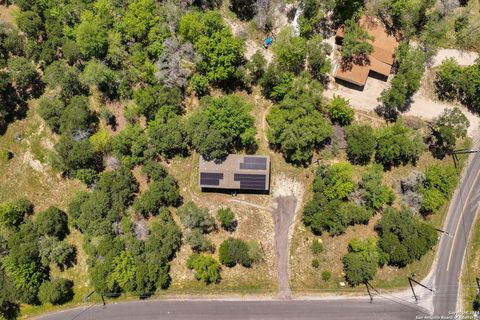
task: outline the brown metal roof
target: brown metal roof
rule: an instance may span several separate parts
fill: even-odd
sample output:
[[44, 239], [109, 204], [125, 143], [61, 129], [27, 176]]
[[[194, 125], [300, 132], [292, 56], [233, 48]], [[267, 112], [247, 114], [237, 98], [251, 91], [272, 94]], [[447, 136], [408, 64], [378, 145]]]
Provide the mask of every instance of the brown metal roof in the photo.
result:
[[[337, 69], [334, 75], [335, 77], [361, 86], [365, 85], [370, 70], [374, 71], [385, 76], [389, 76], [394, 59], [394, 55], [395, 51], [398, 46], [398, 42], [394, 36], [388, 33], [383, 24], [368, 16], [363, 16], [358, 22], [359, 26], [366, 30], [368, 34], [374, 38], [371, 42], [373, 49], [372, 53], [369, 57], [369, 63], [362, 65], [355, 65], [348, 70]], [[341, 26], [336, 33], [337, 38], [343, 39], [344, 35], [344, 30]]]
[[207, 160], [200, 156], [199, 169], [199, 185], [203, 188], [238, 189], [261, 190], [269, 190], [270, 166], [270, 160], [268, 156], [254, 155], [249, 155], [229, 154], [225, 160], [218, 162], [211, 160]]

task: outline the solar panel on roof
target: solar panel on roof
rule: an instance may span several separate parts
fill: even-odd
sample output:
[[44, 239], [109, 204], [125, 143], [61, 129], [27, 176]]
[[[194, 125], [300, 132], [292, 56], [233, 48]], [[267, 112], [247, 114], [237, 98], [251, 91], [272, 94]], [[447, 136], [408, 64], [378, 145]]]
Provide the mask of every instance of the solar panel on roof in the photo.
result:
[[262, 157], [244, 157], [243, 162], [244, 163], [240, 163], [240, 169], [243, 170], [249, 169], [252, 170], [266, 170], [266, 158]]
[[200, 179], [200, 184], [203, 185], [215, 186], [219, 186], [220, 180], [216, 179]]
[[200, 178], [207, 179], [223, 179], [223, 173], [215, 173], [201, 172], [200, 174]]
[[264, 175], [252, 174], [234, 174], [234, 181], [239, 181], [240, 183], [240, 189], [244, 189], [263, 190], [265, 189], [266, 181], [266, 176]]

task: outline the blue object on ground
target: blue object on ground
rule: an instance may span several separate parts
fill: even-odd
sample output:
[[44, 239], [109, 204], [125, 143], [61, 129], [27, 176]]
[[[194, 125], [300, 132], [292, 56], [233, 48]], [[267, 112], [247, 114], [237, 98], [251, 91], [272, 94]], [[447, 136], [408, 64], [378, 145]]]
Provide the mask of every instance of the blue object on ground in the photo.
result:
[[269, 37], [267, 37], [264, 42], [264, 45], [267, 46], [267, 47], [271, 45], [273, 41], [273, 38]]

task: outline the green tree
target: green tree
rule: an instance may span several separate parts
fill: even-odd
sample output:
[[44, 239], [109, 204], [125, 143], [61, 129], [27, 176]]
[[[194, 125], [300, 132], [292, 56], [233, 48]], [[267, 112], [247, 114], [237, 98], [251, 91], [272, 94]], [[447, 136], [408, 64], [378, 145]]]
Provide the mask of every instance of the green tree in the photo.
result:
[[198, 66], [201, 72], [206, 75], [209, 80], [214, 83], [220, 83], [232, 79], [237, 69], [242, 63], [245, 46], [242, 40], [232, 36], [231, 32], [227, 29], [222, 29], [222, 30], [211, 35], [210, 37], [200, 36], [197, 42], [195, 42], [195, 51], [202, 56], [202, 60], [199, 62]]
[[182, 117], [171, 114], [165, 115], [159, 112], [154, 120], [149, 123], [147, 132], [149, 140], [155, 153], [164, 157], [170, 158], [176, 155], [186, 155], [188, 152], [188, 139], [186, 127], [186, 123]]
[[463, 69], [454, 58], [444, 59], [439, 67], [439, 68], [435, 75], [435, 82], [437, 94], [440, 99], [451, 100], [458, 98], [460, 87], [460, 82], [463, 76]]
[[260, 50], [257, 50], [250, 58], [250, 60], [246, 63], [246, 67], [250, 74], [254, 83], [257, 83], [263, 76], [264, 75], [267, 64], [267, 62], [265, 58]]
[[11, 57], [8, 61], [7, 67], [11, 80], [18, 92], [21, 98], [28, 98], [31, 94], [37, 97], [42, 93], [38, 91], [40, 91], [41, 87], [41, 81], [35, 66], [33, 63], [26, 58], [22, 57]]
[[213, 283], [218, 283], [220, 280], [220, 265], [214, 258], [207, 256], [193, 253], [187, 261], [187, 268], [195, 270], [195, 278], [198, 280], [203, 281], [208, 284]]
[[50, 265], [52, 263], [56, 265], [62, 271], [68, 268], [73, 266], [76, 260], [76, 247], [67, 243], [64, 241], [60, 241], [54, 237], [45, 236], [41, 238], [39, 242], [39, 253], [42, 264], [46, 266]]
[[392, 208], [387, 209], [383, 214], [376, 227], [376, 229], [379, 234], [380, 238], [378, 242], [378, 248], [386, 258], [387, 263], [394, 266], [403, 267], [419, 259], [437, 243], [437, 233], [433, 227], [412, 214], [409, 210], [404, 207], [399, 211]]
[[248, 244], [244, 241], [236, 238], [228, 238], [227, 240], [223, 241], [219, 248], [219, 259], [220, 263], [228, 267], [234, 267], [237, 263], [243, 265], [241, 266], [250, 267], [253, 262], [249, 254], [249, 248]]
[[173, 206], [178, 205], [181, 199], [178, 187], [174, 178], [170, 175], [160, 180], [155, 180], [151, 182], [147, 190], [146, 190], [137, 198], [136, 198], [133, 207], [146, 218], [149, 214], [156, 215], [160, 207]]
[[350, 19], [345, 21], [344, 28], [344, 36], [342, 44], [341, 53], [343, 59], [348, 60], [355, 58], [359, 56], [366, 56], [370, 55], [373, 51], [373, 47], [371, 42], [375, 39], [366, 32], [363, 28], [359, 26], [355, 19]]
[[465, 138], [467, 133], [467, 128], [471, 125], [469, 121], [459, 108], [455, 108], [451, 109], [447, 109], [436, 119], [434, 121], [431, 127], [431, 135], [428, 139], [430, 149], [436, 157], [442, 158], [448, 153], [453, 151], [456, 145], [458, 139]]
[[140, 164], [144, 161], [146, 157], [145, 153], [148, 147], [148, 143], [147, 136], [139, 125], [129, 125], [117, 135], [111, 139], [111, 145], [112, 153], [121, 159], [121, 161], [124, 165], [128, 167], [132, 167], [135, 165]]
[[55, 278], [54, 280], [48, 281], [43, 282], [39, 289], [38, 295], [40, 300], [43, 304], [50, 303], [55, 305], [62, 304], [69, 301], [73, 299], [73, 282], [70, 280], [62, 278]]
[[[145, 243], [145, 250], [147, 254], [152, 254], [155, 259], [163, 259], [168, 260], [172, 259], [179, 248], [181, 244], [181, 232], [179, 227], [175, 223], [171, 217], [167, 209], [164, 209], [154, 221], [150, 227], [150, 234]], [[153, 263], [157, 263], [154, 260]]]
[[375, 158], [377, 162], [381, 163], [385, 168], [389, 168], [393, 166], [397, 166], [401, 164], [415, 163], [424, 148], [420, 135], [407, 127], [401, 122], [397, 121], [395, 124], [385, 127], [379, 129], [376, 134], [377, 138], [377, 142]]
[[73, 96], [84, 93], [85, 89], [79, 80], [80, 72], [74, 67], [68, 66], [64, 61], [60, 60], [52, 63], [45, 68], [43, 79], [46, 84], [52, 89], [60, 88], [62, 92], [60, 92], [63, 99], [68, 99]]
[[347, 162], [339, 162], [328, 167], [326, 166], [321, 166], [317, 169], [313, 185], [313, 191], [315, 192], [324, 194], [328, 200], [341, 199], [346, 199], [355, 188], [355, 184], [352, 177], [353, 175], [353, 167]]
[[365, 165], [369, 163], [376, 148], [377, 142], [372, 127], [365, 125], [352, 125], [347, 127], [345, 131], [346, 135], [347, 147], [346, 151], [349, 159], [352, 163], [357, 164]]
[[206, 100], [204, 105], [188, 119], [187, 128], [191, 143], [195, 149], [207, 158], [219, 159], [225, 156], [232, 151], [244, 148], [252, 148], [256, 145], [255, 138], [256, 130], [254, 124], [254, 119], [249, 113], [251, 106], [243, 101], [240, 97], [230, 95], [219, 98]]
[[350, 241], [348, 251], [349, 251], [343, 258], [345, 277], [350, 286], [355, 286], [366, 283], [370, 280], [372, 280], [377, 271], [380, 259], [375, 243], [370, 237], [364, 240], [354, 239]]
[[383, 168], [379, 165], [372, 165], [366, 169], [362, 176], [360, 184], [360, 191], [364, 202], [366, 207], [372, 210], [377, 211], [382, 208], [386, 205], [390, 205], [393, 203], [395, 196], [392, 190], [383, 184]]
[[64, 239], [69, 232], [68, 225], [68, 218], [66, 214], [62, 211], [55, 207], [51, 206], [44, 211], [38, 213], [35, 217], [35, 223], [37, 227], [39, 234], [56, 237], [60, 240]]
[[103, 24], [100, 17], [96, 16], [92, 11], [84, 10], [81, 15], [81, 22], [76, 26], [75, 31], [76, 42], [82, 54], [88, 57], [94, 57], [101, 58], [105, 56], [107, 48], [107, 30]]
[[229, 208], [220, 208], [217, 212], [217, 218], [224, 229], [231, 232], [235, 231], [237, 224], [237, 220], [235, 219], [235, 215], [233, 211]]
[[43, 96], [39, 101], [39, 104], [37, 110], [40, 116], [44, 119], [47, 124], [52, 130], [52, 131], [56, 133], [60, 133], [60, 126], [61, 122], [60, 120], [65, 108], [65, 104], [59, 99], [54, 97]]
[[122, 251], [113, 261], [112, 267], [112, 271], [109, 276], [107, 280], [112, 288], [116, 284], [126, 292], [132, 292], [135, 288], [135, 284], [137, 268], [136, 264], [135, 259], [131, 253], [126, 251]]
[[33, 205], [28, 199], [24, 198], [18, 198], [18, 199], [0, 204], [0, 226], [4, 226], [8, 229], [18, 229], [22, 223], [23, 223], [29, 214], [30, 216], [33, 212]]
[[98, 170], [102, 167], [102, 163], [98, 153], [95, 152], [88, 140], [75, 141], [72, 137], [62, 135], [59, 141], [54, 147], [58, 157], [55, 166], [60, 170], [71, 176], [75, 176], [76, 171], [80, 169], [89, 169]]
[[204, 235], [200, 229], [196, 228], [187, 233], [185, 239], [186, 243], [190, 245], [191, 249], [195, 252], [202, 252], [209, 251], [213, 252], [214, 250], [214, 246], [210, 240]]
[[293, 30], [289, 27], [288, 27], [281, 30], [272, 48], [275, 55], [275, 60], [281, 68], [299, 74], [304, 68], [305, 64], [306, 52], [307, 44], [305, 39], [301, 37], [295, 37], [293, 34]]
[[186, 228], [193, 229], [198, 229], [204, 233], [209, 233], [214, 229], [215, 225], [215, 221], [209, 212], [207, 208], [199, 208], [194, 202], [190, 201], [178, 209], [178, 213], [183, 224]]
[[59, 121], [59, 129], [60, 133], [65, 134], [72, 134], [81, 132], [85, 132], [89, 134], [94, 131], [95, 131], [98, 123], [98, 119], [94, 113], [89, 110], [89, 102], [87, 96], [74, 96], [70, 99], [70, 103], [66, 106], [61, 115]]
[[86, 86], [94, 86], [98, 87], [101, 91], [111, 95], [114, 93], [115, 87], [115, 75], [114, 71], [110, 69], [107, 65], [100, 61], [95, 59], [92, 59], [86, 63], [83, 73], [79, 76], [79, 80]]
[[205, 76], [200, 74], [196, 74], [194, 75], [193, 75], [190, 81], [190, 85], [195, 92], [196, 92], [197, 96], [202, 96], [208, 93], [209, 83], [209, 79]]
[[31, 11], [20, 11], [16, 19], [16, 22], [18, 26], [27, 36], [31, 38], [36, 39], [44, 33], [44, 27], [43, 22], [41, 18], [37, 12]]
[[329, 105], [329, 112], [330, 118], [333, 122], [343, 126], [349, 125], [353, 121], [354, 117], [354, 109], [350, 106], [349, 101], [339, 96], [334, 96]]
[[320, 81], [324, 81], [328, 72], [330, 72], [331, 68], [331, 62], [328, 58], [332, 50], [331, 46], [323, 42], [323, 38], [319, 35], [315, 35], [310, 39], [308, 40], [306, 49], [307, 55], [308, 69], [314, 78]]

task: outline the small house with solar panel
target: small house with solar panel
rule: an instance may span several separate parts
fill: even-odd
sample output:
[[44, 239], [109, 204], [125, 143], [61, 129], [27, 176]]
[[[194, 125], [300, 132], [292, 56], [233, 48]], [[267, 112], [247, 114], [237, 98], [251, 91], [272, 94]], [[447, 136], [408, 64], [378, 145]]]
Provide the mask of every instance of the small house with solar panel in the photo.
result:
[[199, 166], [199, 182], [201, 189], [225, 189], [240, 190], [262, 191], [264, 192], [269, 190], [270, 178], [270, 160], [268, 156], [229, 154], [224, 161], [219, 162], [212, 160], [206, 160], [201, 156]]

